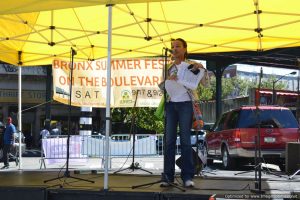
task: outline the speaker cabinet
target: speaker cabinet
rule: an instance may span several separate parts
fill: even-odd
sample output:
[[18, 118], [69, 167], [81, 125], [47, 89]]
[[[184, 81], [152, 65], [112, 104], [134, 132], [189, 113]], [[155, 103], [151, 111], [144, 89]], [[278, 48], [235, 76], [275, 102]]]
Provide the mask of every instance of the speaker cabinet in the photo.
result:
[[298, 170], [299, 168], [300, 170], [300, 142], [290, 142], [286, 144], [286, 158], [285, 162], [286, 166], [286, 173], [288, 174], [292, 174]]

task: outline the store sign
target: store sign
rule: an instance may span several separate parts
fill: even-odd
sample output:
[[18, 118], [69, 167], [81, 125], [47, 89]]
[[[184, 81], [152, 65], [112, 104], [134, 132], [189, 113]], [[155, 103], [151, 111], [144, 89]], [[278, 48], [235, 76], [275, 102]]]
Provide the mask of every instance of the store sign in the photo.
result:
[[[41, 103], [45, 102], [45, 100], [46, 92], [37, 90], [38, 91], [30, 90], [22, 90], [22, 103]], [[14, 103], [18, 102], [18, 90], [6, 89], [1, 89], [0, 92], [0, 102], [3, 103]]]
[[[111, 63], [111, 77], [110, 81], [111, 85], [111, 107], [133, 107], [136, 99], [136, 107], [157, 107], [160, 101], [163, 92], [159, 89], [158, 85], [162, 80], [162, 75], [164, 63], [163, 58], [144, 58], [142, 59], [113, 59]], [[81, 62], [75, 62], [73, 68], [72, 87], [72, 91], [70, 91], [71, 78], [70, 77], [70, 62], [59, 60], [54, 60], [52, 65], [53, 79], [53, 99], [68, 105], [70, 93], [71, 93], [72, 106], [102, 107], [106, 107], [107, 69], [107, 59], [101, 59], [101, 60]]]
[[[46, 76], [47, 72], [46, 71], [46, 67], [40, 66], [35, 66], [33, 67], [22, 67], [22, 75], [31, 75]], [[19, 67], [9, 64], [0, 64], [0, 74], [18, 74], [18, 71]]]

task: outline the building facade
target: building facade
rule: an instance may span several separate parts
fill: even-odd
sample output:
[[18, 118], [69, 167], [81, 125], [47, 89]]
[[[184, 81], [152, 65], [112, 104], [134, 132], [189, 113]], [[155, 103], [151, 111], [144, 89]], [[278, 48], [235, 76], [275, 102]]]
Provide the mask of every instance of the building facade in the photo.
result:
[[[46, 69], [52, 67], [51, 65], [47, 66], [22, 67], [22, 131], [24, 134], [28, 143], [28, 147], [35, 146], [39, 144], [40, 135], [39, 134], [45, 125], [47, 116], [47, 106], [49, 106], [50, 125], [49, 129], [56, 127], [60, 129], [61, 134], [68, 134], [68, 118], [70, 114], [71, 124], [70, 134], [78, 134], [79, 130], [79, 121], [81, 113], [80, 108], [71, 106], [71, 113], [69, 113], [69, 109], [68, 105], [65, 105], [58, 102], [52, 101], [52, 88], [46, 89], [47, 80], [52, 82], [52, 74], [47, 74], [47, 72], [52, 71]], [[10, 116], [13, 120], [13, 123], [18, 127], [18, 67], [8, 64], [0, 64], [0, 121], [5, 122], [6, 117]], [[93, 124], [95, 130], [100, 130], [101, 109], [93, 109], [92, 115], [94, 123]], [[50, 100], [46, 100], [46, 94], [49, 92]]]

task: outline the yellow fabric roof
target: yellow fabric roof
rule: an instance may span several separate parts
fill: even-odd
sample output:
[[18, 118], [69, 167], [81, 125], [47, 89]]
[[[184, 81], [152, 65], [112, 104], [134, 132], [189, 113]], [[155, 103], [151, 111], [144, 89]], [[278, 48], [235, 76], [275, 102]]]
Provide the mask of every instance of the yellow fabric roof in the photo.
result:
[[[7, 0], [3, 0], [1, 1], [0, 2], [0, 14], [11, 14], [22, 13], [35, 12], [51, 10], [57, 9], [72, 8], [88, 6], [100, 5], [111, 4], [118, 4], [123, 3], [121, 4], [132, 3], [139, 3], [150, 2], [161, 1], [159, 0]], [[164, 0], [167, 1], [169, 0]], [[171, 0], [174, 1], [176, 0]]]
[[[192, 0], [183, 0], [181, 1], [168, 1], [144, 3], [117, 4], [113, 6], [112, 33], [112, 56], [120, 58], [162, 55], [162, 47], [170, 47], [170, 39], [180, 37], [187, 40], [189, 53], [225, 52], [230, 51], [262, 51], [274, 48], [300, 46], [300, 1], [294, 0]], [[27, 0], [22, 1], [10, 0], [9, 3], [0, 2], [0, 43], [0, 60], [17, 65], [29, 65], [50, 64], [54, 58], [60, 57], [66, 59], [70, 58], [70, 48], [72, 47], [77, 50], [76, 60], [99, 59], [107, 56], [107, 39], [108, 9], [105, 5], [85, 6], [108, 2], [99, 0], [73, 1], [56, 1], [52, 0], [42, 1]], [[14, 12], [13, 5], [17, 8], [15, 12], [19, 13], [31, 11], [69, 7], [86, 6], [82, 7], [30, 13], [4, 15]], [[110, 1], [115, 3], [128, 1]]]

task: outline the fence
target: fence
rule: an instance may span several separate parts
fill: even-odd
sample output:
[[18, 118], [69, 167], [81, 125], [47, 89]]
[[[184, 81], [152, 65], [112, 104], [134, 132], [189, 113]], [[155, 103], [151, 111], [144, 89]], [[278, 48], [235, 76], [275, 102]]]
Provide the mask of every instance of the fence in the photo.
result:
[[[202, 112], [204, 121], [206, 122], [210, 122], [214, 123], [216, 120], [216, 102], [214, 101], [207, 101], [205, 102], [201, 102], [200, 105]], [[222, 113], [239, 107], [243, 105], [249, 105], [249, 103], [251, 103], [248, 96], [244, 97], [241, 97], [232, 99], [228, 99], [222, 100]]]
[[[99, 158], [104, 160], [105, 136], [99, 135], [71, 135], [69, 142], [69, 161], [71, 164], [82, 163], [86, 162], [90, 158]], [[56, 135], [55, 136], [51, 136], [42, 139], [42, 147], [41, 168], [43, 164], [45, 168], [47, 164], [53, 164], [62, 163], [66, 162], [67, 154], [67, 135]], [[163, 155], [164, 150], [163, 139], [163, 134], [156, 135], [146, 134], [136, 134], [135, 137], [134, 155], [137, 157], [142, 157], [159, 156]], [[133, 155], [133, 137], [128, 134], [120, 134], [116, 135], [112, 135], [109, 139], [109, 151], [110, 163], [113, 158], [124, 157]], [[177, 153], [180, 154], [179, 144], [180, 146], [179, 139], [177, 139]]]

